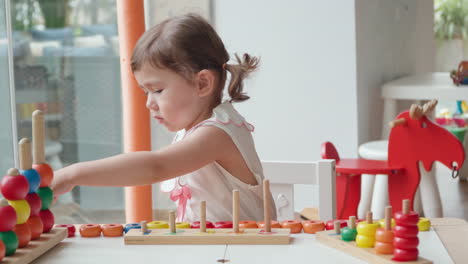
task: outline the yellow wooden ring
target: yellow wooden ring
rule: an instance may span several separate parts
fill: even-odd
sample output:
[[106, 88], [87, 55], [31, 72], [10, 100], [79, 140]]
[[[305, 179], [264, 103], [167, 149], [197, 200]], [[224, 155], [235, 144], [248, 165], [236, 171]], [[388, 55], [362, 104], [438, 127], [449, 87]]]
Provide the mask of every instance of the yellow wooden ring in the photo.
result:
[[358, 247], [365, 248], [370, 248], [374, 247], [375, 241], [375, 237], [371, 236], [366, 236], [358, 234], [356, 237], [356, 244]]
[[190, 223], [182, 222], [177, 222], [176, 224], [176, 228], [179, 229], [187, 229], [191, 228], [191, 227]]
[[150, 229], [165, 229], [169, 228], [169, 226], [167, 222], [163, 221], [153, 221], [148, 223], [147, 224], [147, 228]]
[[[385, 228], [385, 219], [380, 219], [378, 222], [381, 228]], [[394, 228], [396, 224], [394, 219], [392, 217], [391, 222], [391, 226], [392, 230]]]
[[422, 217], [419, 220], [418, 225], [417, 223], [419, 231], [428, 231], [430, 228], [431, 227], [431, 223], [429, 219]]
[[29, 203], [25, 200], [7, 200], [8, 204], [13, 207], [16, 212], [17, 216], [17, 220], [16, 224], [23, 224], [29, 219], [30, 215], [30, 208]]
[[374, 237], [377, 229], [380, 225], [378, 224], [380, 223], [374, 222], [372, 224], [365, 222], [367, 221], [361, 221], [357, 226], [357, 233], [360, 235], [368, 236], [370, 237]]

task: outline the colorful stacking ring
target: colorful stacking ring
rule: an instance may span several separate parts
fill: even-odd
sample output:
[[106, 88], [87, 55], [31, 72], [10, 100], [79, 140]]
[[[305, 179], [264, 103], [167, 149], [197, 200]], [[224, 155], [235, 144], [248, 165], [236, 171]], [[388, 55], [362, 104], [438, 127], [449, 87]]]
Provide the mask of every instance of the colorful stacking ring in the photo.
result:
[[323, 221], [307, 220], [302, 222], [302, 226], [304, 230], [305, 233], [314, 234], [317, 232], [322, 231], [325, 229], [325, 225]]
[[79, 231], [82, 237], [99, 237], [101, 234], [101, 230], [102, 232], [101, 226], [97, 224], [83, 224], [82, 226], [81, 224]]
[[430, 228], [431, 227], [431, 223], [429, 219], [422, 217], [419, 219], [418, 226], [419, 231], [428, 231]]
[[75, 235], [76, 229], [74, 225], [68, 224], [58, 224], [60, 225], [56, 225], [56, 227], [65, 228], [67, 228], [68, 232], [68, 237], [74, 237]]
[[[334, 222], [339, 221], [340, 223], [340, 228], [346, 227], [347, 225], [347, 220], [341, 220], [335, 219], [337, 220], [330, 220], [326, 222], [325, 226], [327, 230], [333, 230], [334, 228]], [[356, 222], [360, 222], [359, 220]]]
[[242, 228], [246, 229], [247, 228], [258, 228], [257, 223], [254, 221], [239, 221], [239, 227]]
[[27, 223], [23, 223], [23, 224], [16, 224], [13, 230], [17, 236], [19, 244], [18, 243], [18, 248], [22, 248], [27, 246], [29, 243], [31, 239], [31, 231], [28, 224]]
[[[381, 228], [385, 228], [385, 219], [380, 219], [378, 222]], [[394, 219], [392, 218], [391, 222], [391, 226], [392, 230], [394, 228], [396, 224]]]
[[[275, 221], [271, 221], [271, 228], [281, 228], [281, 226], [279, 222]], [[264, 228], [265, 226], [265, 225], [264, 221], [261, 221], [257, 222], [258, 229], [259, 228]]]
[[182, 222], [177, 222], [176, 224], [176, 228], [179, 229], [190, 229], [191, 227], [190, 223]]
[[42, 220], [39, 215], [33, 215], [35, 216], [30, 216], [30, 217], [26, 223], [27, 223], [30, 229], [31, 233], [31, 240], [34, 240], [39, 239], [43, 231], [43, 225]]
[[233, 227], [233, 223], [230, 221], [220, 221], [215, 223], [215, 228], [231, 228]]
[[285, 220], [287, 221], [283, 221], [279, 224], [281, 224], [282, 228], [289, 228], [291, 233], [300, 233], [302, 230], [302, 225], [300, 221], [292, 220]]
[[106, 224], [102, 225], [102, 231], [104, 236], [107, 237], [117, 237], [122, 236], [123, 230], [123, 226], [120, 224]]
[[153, 221], [148, 223], [147, 224], [147, 228], [150, 229], [165, 229], [169, 228], [169, 224], [167, 222], [163, 221]]
[[[191, 226], [192, 229], [196, 229], [194, 228], [199, 229], [200, 227], [200, 221], [196, 221], [192, 223]], [[211, 222], [210, 221], [206, 221], [206, 228], [215, 228], [214, 224]]]
[[124, 230], [125, 234], [126, 233], [131, 229], [141, 229], [141, 224], [137, 223], [128, 223], [130, 224], [126, 224]]

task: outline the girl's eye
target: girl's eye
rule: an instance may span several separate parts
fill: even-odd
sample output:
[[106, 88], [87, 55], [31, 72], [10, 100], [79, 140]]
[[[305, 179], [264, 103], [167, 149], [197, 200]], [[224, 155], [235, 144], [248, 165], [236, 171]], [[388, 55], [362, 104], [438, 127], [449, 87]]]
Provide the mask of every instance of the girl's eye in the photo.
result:
[[160, 90], [155, 90], [154, 93], [160, 93], [164, 90], [162, 89], [158, 89]]

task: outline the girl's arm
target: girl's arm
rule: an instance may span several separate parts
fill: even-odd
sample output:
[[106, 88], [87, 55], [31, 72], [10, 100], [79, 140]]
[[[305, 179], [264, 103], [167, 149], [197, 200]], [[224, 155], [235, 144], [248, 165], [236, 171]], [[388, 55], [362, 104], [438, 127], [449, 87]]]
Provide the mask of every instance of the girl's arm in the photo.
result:
[[145, 185], [170, 179], [196, 170], [216, 160], [222, 159], [230, 154], [228, 150], [232, 144], [232, 140], [225, 132], [218, 128], [211, 126], [200, 127], [186, 138], [176, 143], [154, 152], [147, 151], [143, 152], [135, 152], [123, 154], [99, 160], [78, 163], [56, 171], [51, 187], [57, 195], [70, 191], [75, 185], [98, 186], [124, 186]]

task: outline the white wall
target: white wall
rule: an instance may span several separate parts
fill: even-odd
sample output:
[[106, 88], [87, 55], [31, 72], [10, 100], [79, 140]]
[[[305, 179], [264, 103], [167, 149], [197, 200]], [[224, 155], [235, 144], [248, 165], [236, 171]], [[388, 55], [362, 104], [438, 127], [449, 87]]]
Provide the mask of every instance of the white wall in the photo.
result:
[[[405, 0], [399, 1], [377, 0], [356, 0], [356, 23], [357, 85], [358, 93], [357, 100], [359, 123], [358, 142], [362, 143], [372, 140], [379, 139], [381, 135], [383, 110], [383, 102], [381, 98], [380, 88], [383, 83], [408, 74], [433, 71], [434, 65], [435, 43], [433, 29], [433, 0]], [[408, 103], [400, 105], [400, 110], [406, 109]]]
[[214, 1], [214, 16], [215, 26], [230, 53], [241, 53], [245, 52], [262, 57], [261, 66], [259, 70], [247, 84], [246, 90], [251, 97], [249, 101], [235, 105], [238, 109], [256, 128], [254, 136], [260, 158], [266, 160], [288, 160], [303, 161], [320, 159], [320, 144], [327, 140], [334, 142], [343, 156], [354, 156], [357, 148], [356, 64], [354, 18], [354, 2], [349, 0], [331, 1], [255, 1], [242, 0], [238, 1]]

